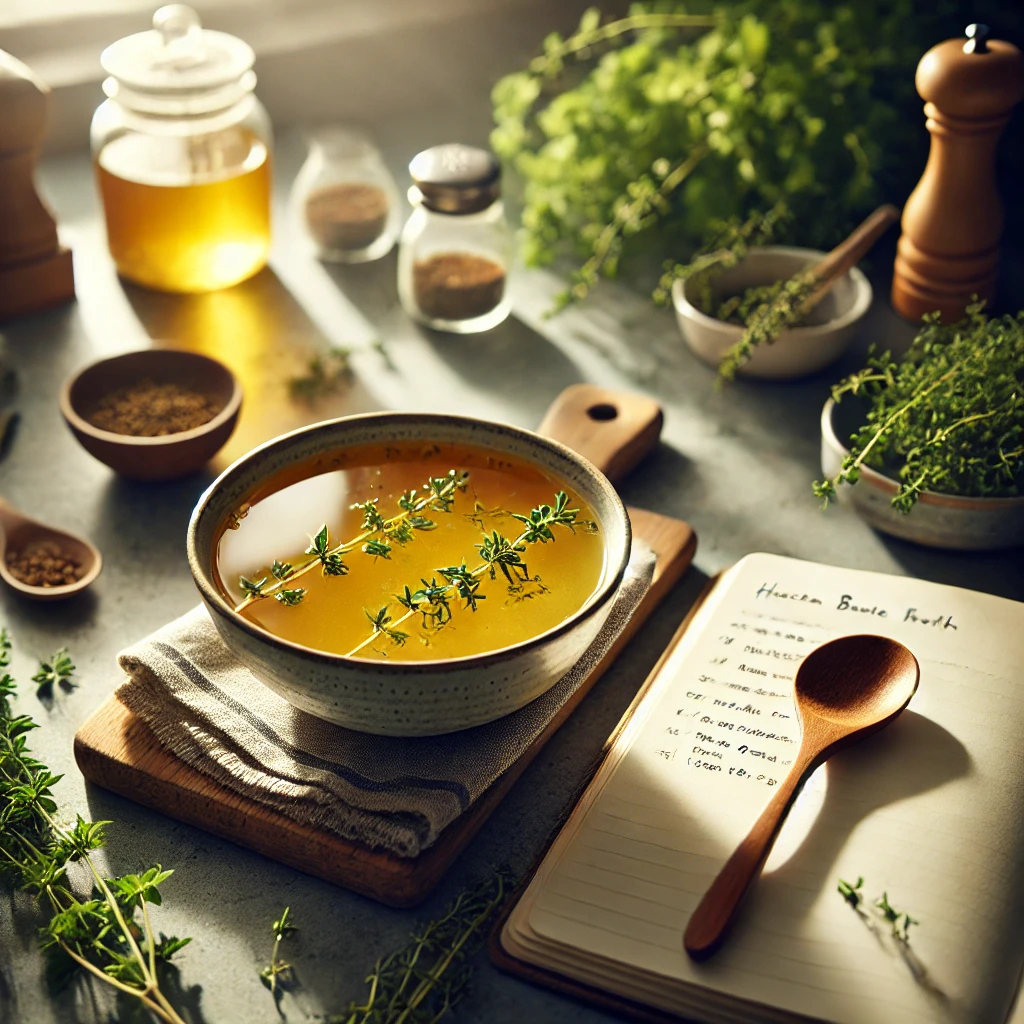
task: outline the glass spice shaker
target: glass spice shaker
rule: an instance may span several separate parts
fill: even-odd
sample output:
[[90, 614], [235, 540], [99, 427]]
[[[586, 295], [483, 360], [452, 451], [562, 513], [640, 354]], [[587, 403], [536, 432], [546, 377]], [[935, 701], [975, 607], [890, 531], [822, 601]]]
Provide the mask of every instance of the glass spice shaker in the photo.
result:
[[94, 113], [90, 138], [106, 223], [109, 247], [120, 275], [139, 284], [170, 292], [202, 292], [231, 286], [257, 273], [266, 263], [270, 249], [271, 131], [268, 116], [254, 95], [253, 50], [241, 40], [228, 34], [203, 29], [194, 9], [176, 3], [156, 10], [152, 30], [125, 37], [103, 50], [100, 60], [109, 77], [102, 84], [108, 98]]
[[437, 146], [419, 153], [409, 165], [414, 184], [408, 196], [415, 207], [401, 234], [398, 270], [398, 292], [405, 310], [415, 319], [429, 327], [457, 333], [474, 333], [487, 330], [504, 321], [511, 310], [505, 281], [511, 260], [511, 235], [500, 198], [500, 164], [489, 151], [458, 144]]
[[396, 185], [379, 152], [364, 135], [352, 129], [336, 126], [315, 132], [310, 139], [309, 154], [293, 185], [290, 204], [293, 224], [307, 237], [321, 260], [350, 263], [368, 262], [386, 255], [394, 244], [401, 226], [400, 203]]

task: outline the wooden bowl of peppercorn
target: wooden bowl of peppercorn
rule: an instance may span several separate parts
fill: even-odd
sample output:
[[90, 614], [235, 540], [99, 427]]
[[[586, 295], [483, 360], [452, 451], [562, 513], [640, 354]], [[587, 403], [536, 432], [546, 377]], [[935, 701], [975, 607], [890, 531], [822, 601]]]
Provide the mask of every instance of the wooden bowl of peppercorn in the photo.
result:
[[172, 480], [197, 471], [226, 443], [236, 425], [242, 401], [242, 387], [225, 365], [207, 356], [174, 349], [147, 349], [104, 359], [85, 367], [66, 381], [60, 396], [61, 412], [73, 434], [89, 453], [124, 477], [144, 481]]

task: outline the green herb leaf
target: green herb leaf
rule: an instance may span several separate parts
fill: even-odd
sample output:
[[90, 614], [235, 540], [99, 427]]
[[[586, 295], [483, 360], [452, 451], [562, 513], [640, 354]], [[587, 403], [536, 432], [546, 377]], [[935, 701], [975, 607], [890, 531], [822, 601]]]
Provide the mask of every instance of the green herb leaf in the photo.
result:
[[56, 684], [68, 684], [72, 678], [75, 668], [68, 651], [67, 647], [63, 647], [54, 652], [49, 662], [41, 661], [39, 669], [32, 677], [32, 681], [37, 683], [37, 693], [51, 689]]
[[239, 576], [239, 582], [240, 586], [247, 598], [255, 598], [263, 596], [262, 592], [268, 581], [266, 577], [256, 580], [252, 580], [244, 576]]

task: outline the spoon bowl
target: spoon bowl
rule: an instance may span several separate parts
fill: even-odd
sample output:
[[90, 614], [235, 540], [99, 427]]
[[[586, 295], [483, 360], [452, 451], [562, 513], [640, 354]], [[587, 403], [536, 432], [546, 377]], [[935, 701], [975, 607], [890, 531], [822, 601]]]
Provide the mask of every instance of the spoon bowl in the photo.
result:
[[822, 645], [809, 654], [800, 665], [795, 680], [795, 699], [805, 733], [809, 717], [836, 726], [852, 726], [858, 729], [857, 739], [866, 734], [863, 729], [880, 729], [905, 709], [916, 688], [919, 674], [916, 659], [906, 647], [888, 638], [875, 635], [848, 636]]
[[920, 677], [918, 661], [906, 647], [890, 638], [874, 635], [857, 635], [839, 638], [816, 648], [800, 663], [794, 683], [795, 701], [802, 732], [799, 750], [790, 771], [755, 824], [716, 877], [692, 915], [684, 935], [684, 947], [693, 960], [704, 960], [719, 949], [747, 891], [759, 876], [797, 793], [811, 773], [834, 753], [891, 723], [907, 706], [916, 691]]
[[[25, 515], [0, 498], [0, 578], [14, 590], [29, 598], [37, 600], [56, 600], [66, 598], [82, 591], [96, 579], [102, 569], [102, 557], [98, 549], [84, 538], [46, 525]], [[17, 554], [28, 553], [45, 545], [54, 545], [70, 559], [78, 563], [81, 569], [81, 576], [72, 583], [53, 586], [31, 585], [15, 577], [8, 567], [8, 550]]]

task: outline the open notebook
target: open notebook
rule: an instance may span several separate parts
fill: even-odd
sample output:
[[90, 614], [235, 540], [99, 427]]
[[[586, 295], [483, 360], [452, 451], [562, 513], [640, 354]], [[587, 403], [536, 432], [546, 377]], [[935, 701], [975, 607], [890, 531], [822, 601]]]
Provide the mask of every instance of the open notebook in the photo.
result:
[[[952, 587], [755, 553], [724, 573], [656, 669], [596, 775], [499, 933], [503, 952], [516, 960], [663, 1011], [707, 1022], [789, 1021], [809, 1018], [853, 1024], [959, 1022], [1002, 1024], [1011, 1012], [1024, 952], [1024, 604]], [[792, 701], [792, 677], [800, 659], [819, 643], [850, 633], [881, 633], [907, 644], [921, 662], [921, 684], [908, 710], [888, 728], [841, 753], [813, 775], [798, 798], [765, 869], [721, 951], [703, 965], [690, 962], [681, 945], [689, 914], [787, 771], [800, 737]], [[886, 892], [892, 905], [918, 919], [903, 945], [873, 911], [861, 917], [836, 891], [839, 878], [855, 882], [862, 875], [867, 903]]]

